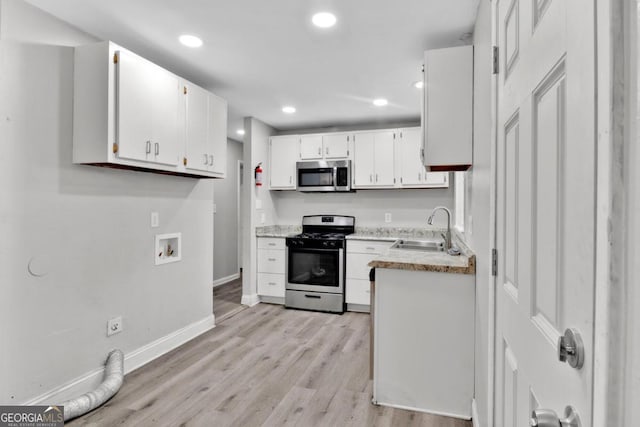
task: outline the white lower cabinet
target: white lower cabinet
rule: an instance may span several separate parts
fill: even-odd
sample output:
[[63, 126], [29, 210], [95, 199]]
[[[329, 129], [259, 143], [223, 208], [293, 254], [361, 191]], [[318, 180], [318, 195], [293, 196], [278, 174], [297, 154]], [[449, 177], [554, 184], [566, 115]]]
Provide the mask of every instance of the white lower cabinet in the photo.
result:
[[368, 241], [348, 240], [347, 243], [346, 300], [347, 304], [352, 304], [366, 306], [370, 306], [370, 291], [369, 270], [368, 263], [386, 251], [391, 246], [393, 242], [387, 241]]
[[257, 291], [260, 296], [280, 298], [284, 301], [285, 293], [285, 257], [286, 255], [284, 238], [276, 238], [258, 237], [257, 266]]

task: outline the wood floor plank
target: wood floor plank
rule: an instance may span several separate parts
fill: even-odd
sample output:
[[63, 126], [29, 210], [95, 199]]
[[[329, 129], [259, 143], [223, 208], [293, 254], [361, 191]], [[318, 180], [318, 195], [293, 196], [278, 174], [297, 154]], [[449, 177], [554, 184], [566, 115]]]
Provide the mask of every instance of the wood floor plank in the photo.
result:
[[128, 375], [120, 392], [104, 406], [67, 424], [73, 426], [182, 426], [186, 427], [269, 426], [378, 426], [471, 427], [471, 422], [372, 405], [371, 400], [372, 384], [368, 376], [369, 363], [368, 314], [348, 313], [340, 315], [284, 309], [279, 305], [259, 304], [235, 315], [208, 332]]

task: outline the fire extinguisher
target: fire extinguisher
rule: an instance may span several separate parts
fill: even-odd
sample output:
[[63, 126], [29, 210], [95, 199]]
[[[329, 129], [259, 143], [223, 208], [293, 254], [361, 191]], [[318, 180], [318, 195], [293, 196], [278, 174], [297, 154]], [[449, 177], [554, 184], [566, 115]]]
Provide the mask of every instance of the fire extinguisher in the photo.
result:
[[255, 184], [257, 187], [262, 186], [262, 176], [263, 170], [261, 167], [261, 163], [259, 163], [256, 167], [254, 172], [255, 180]]

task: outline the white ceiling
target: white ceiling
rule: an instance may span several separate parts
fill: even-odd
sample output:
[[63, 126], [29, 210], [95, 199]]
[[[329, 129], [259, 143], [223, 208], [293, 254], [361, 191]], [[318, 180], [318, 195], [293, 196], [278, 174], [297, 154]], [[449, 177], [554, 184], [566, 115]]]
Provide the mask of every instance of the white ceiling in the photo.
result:
[[[115, 42], [226, 98], [229, 104], [229, 137], [240, 140], [235, 131], [242, 126], [242, 117], [253, 116], [281, 130], [418, 120], [420, 111], [420, 91], [411, 85], [420, 78], [423, 51], [428, 48], [448, 47], [469, 43], [479, 0], [206, 0], [27, 0], [32, 4], [97, 37]], [[332, 11], [339, 20], [334, 28], [321, 30], [311, 25], [311, 16], [318, 11]], [[194, 34], [204, 39], [204, 46], [196, 49], [186, 48], [177, 41], [178, 36], [185, 33]], [[381, 108], [372, 106], [372, 100], [378, 97], [388, 98], [389, 105]], [[298, 113], [287, 115], [281, 112], [282, 105], [295, 105]]]

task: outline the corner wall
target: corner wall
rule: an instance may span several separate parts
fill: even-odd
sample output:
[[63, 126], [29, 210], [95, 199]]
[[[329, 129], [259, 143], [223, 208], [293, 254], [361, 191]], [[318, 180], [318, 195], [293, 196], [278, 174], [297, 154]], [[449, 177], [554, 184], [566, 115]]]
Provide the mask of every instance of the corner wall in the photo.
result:
[[466, 220], [467, 228], [465, 232], [468, 242], [476, 254], [475, 365], [475, 400], [477, 412], [476, 426], [488, 427], [492, 425], [493, 415], [493, 354], [494, 314], [493, 291], [494, 279], [491, 273], [491, 250], [494, 246], [494, 218], [492, 213], [494, 200], [492, 167], [494, 148], [493, 134], [494, 112], [495, 106], [492, 91], [492, 5], [491, 1], [481, 0], [479, 6], [474, 35], [474, 134], [473, 167], [467, 174], [467, 204], [468, 208]]
[[[45, 46], [37, 43], [56, 43], [63, 38], [73, 45], [87, 43], [94, 39], [20, 0], [0, 1], [1, 32], [0, 37], [0, 158], [4, 159], [0, 174], [2, 189], [0, 193], [0, 293], [0, 404], [18, 404], [38, 400], [54, 404], [92, 389], [102, 380], [102, 369], [108, 352], [116, 347], [124, 351], [126, 372], [213, 326], [211, 293], [213, 246], [213, 220], [211, 211], [213, 183], [209, 181], [72, 164], [73, 48]], [[154, 266], [154, 235], [169, 232], [182, 232], [183, 259], [179, 262]], [[106, 336], [107, 319], [122, 315], [124, 331], [111, 337]], [[160, 228], [150, 228], [150, 212], [160, 213]], [[8, 39], [36, 43], [29, 45], [14, 43]]]
[[251, 117], [246, 117], [244, 123], [245, 134], [243, 148], [244, 157], [243, 204], [246, 208], [242, 214], [244, 227], [243, 250], [243, 291], [242, 304], [251, 306], [258, 302], [256, 278], [257, 266], [257, 243], [255, 231], [257, 226], [277, 224], [278, 220], [271, 193], [268, 189], [269, 175], [268, 168], [264, 167], [263, 186], [255, 186], [254, 171], [255, 167], [260, 163], [264, 166], [268, 165], [269, 137], [275, 134], [275, 130], [259, 120]]

